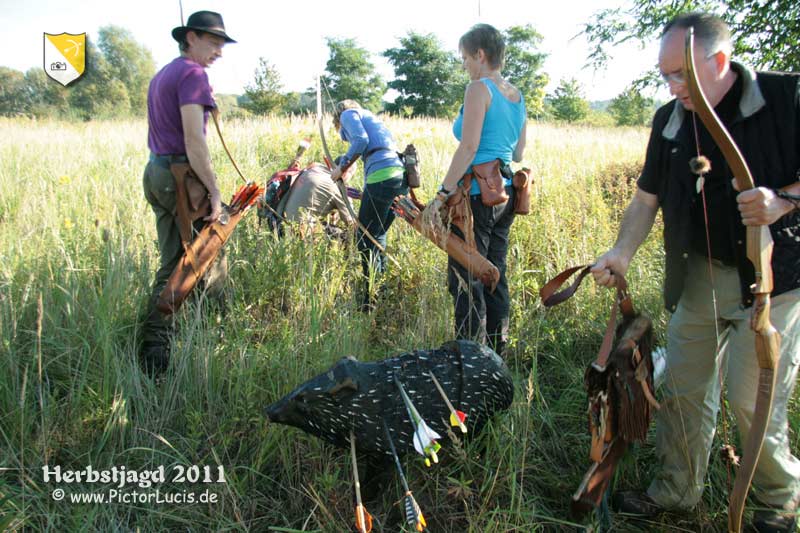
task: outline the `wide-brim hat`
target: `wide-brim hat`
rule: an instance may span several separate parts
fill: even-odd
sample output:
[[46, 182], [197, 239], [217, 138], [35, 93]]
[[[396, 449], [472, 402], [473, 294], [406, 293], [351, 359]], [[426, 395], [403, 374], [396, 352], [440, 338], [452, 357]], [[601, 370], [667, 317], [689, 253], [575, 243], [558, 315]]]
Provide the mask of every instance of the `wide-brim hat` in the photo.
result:
[[207, 33], [218, 36], [225, 39], [226, 43], [237, 43], [234, 39], [227, 35], [224, 25], [222, 17], [219, 13], [208, 11], [198, 11], [189, 16], [186, 25], [177, 27], [172, 30], [172, 35], [175, 40], [179, 42], [183, 41], [186, 34], [190, 30]]

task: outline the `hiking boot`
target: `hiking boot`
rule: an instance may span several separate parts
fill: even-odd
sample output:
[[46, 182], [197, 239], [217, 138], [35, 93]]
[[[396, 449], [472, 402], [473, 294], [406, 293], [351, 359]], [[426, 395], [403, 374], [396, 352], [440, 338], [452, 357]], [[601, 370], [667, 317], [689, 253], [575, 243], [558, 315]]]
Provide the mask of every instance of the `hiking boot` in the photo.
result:
[[665, 511], [665, 509], [652, 500], [644, 491], [621, 491], [614, 493], [612, 499], [612, 508], [617, 512], [648, 517], [653, 517]]
[[759, 533], [795, 533], [797, 524], [797, 514], [780, 509], [764, 509], [762, 510], [755, 510], [752, 523], [753, 530]]
[[144, 342], [141, 348], [140, 355], [140, 363], [143, 370], [149, 377], [158, 377], [166, 371], [169, 365], [170, 351], [169, 345], [164, 343], [150, 342]]

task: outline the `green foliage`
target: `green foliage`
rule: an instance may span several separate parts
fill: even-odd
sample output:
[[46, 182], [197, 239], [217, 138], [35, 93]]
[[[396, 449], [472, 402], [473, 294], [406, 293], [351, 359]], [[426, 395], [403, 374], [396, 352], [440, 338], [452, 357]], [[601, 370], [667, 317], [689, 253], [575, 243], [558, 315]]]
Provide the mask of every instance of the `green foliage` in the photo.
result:
[[569, 122], [575, 122], [584, 118], [587, 114], [589, 110], [589, 105], [582, 95], [582, 89], [578, 81], [574, 79], [562, 79], [549, 101], [553, 116], [557, 119]]
[[[99, 29], [98, 46], [106, 62], [108, 84], [115, 85], [111, 80], [115, 80], [124, 86], [129, 102], [130, 111], [135, 114], [142, 114], [146, 112], [147, 93], [150, 81], [156, 70], [155, 62], [149, 49], [137, 42], [129, 31], [119, 26], [107, 25]], [[122, 91], [115, 87], [113, 97], [121, 97]]]
[[331, 98], [335, 101], [346, 99], [353, 99], [357, 101], [365, 108], [375, 112], [379, 111], [382, 107], [381, 99], [385, 91], [385, 83], [377, 73], [373, 64], [370, 60], [370, 54], [366, 49], [359, 47], [354, 39], [349, 38], [345, 39], [327, 38], [330, 55], [326, 65], [326, 74], [323, 78], [324, 83]]
[[56, 116], [66, 116], [69, 112], [69, 102], [68, 98], [70, 90], [49, 78], [42, 68], [34, 67], [25, 72], [26, 92], [29, 98], [29, 106], [25, 112], [35, 117]]
[[112, 77], [113, 68], [91, 39], [87, 35], [86, 44], [86, 68], [82, 78], [70, 86], [68, 93], [68, 99], [70, 106], [79, 117], [85, 120], [130, 114], [130, 100], [126, 86], [119, 80]]
[[13, 116], [26, 113], [29, 107], [29, 98], [26, 92], [26, 86], [24, 74], [18, 71], [4, 66], [0, 66], [0, 115], [7, 116]]
[[100, 118], [124, 116], [131, 114], [143, 115], [146, 111], [146, 101], [149, 82], [155, 72], [155, 63], [149, 50], [135, 41], [129, 30], [116, 26], [111, 25], [100, 28], [97, 46], [87, 35], [86, 44], [86, 68], [83, 76], [66, 88], [50, 78], [38, 67], [31, 68], [24, 74], [0, 66], [0, 114], [9, 116], [20, 114], [41, 117], [78, 117], [86, 120]]
[[[452, 336], [452, 303], [446, 284], [446, 255], [400, 219], [389, 230], [388, 249], [402, 264], [387, 271], [385, 297], [375, 313], [358, 312], [359, 260], [355, 245], [293, 234], [277, 240], [248, 212], [227, 244], [231, 293], [224, 314], [205, 307], [202, 297], [180, 310], [170, 370], [157, 382], [142, 374], [136, 360], [140, 323], [159, 258], [152, 211], [142, 196], [140, 176], [147, 157], [145, 119], [82, 123], [0, 118], [0, 289], [0, 458], [6, 471], [0, 478], [0, 524], [10, 531], [251, 531], [347, 531], [353, 522], [349, 454], [297, 430], [265, 421], [262, 409], [347, 354], [371, 362], [408, 350], [436, 347]], [[512, 408], [496, 417], [482, 434], [461, 442], [445, 441], [440, 465], [426, 470], [412, 453], [403, 458], [410, 485], [433, 531], [447, 533], [489, 533], [600, 530], [591, 517], [580, 525], [568, 519], [570, 498], [589, 465], [583, 373], [600, 345], [614, 294], [587, 281], [572, 300], [546, 311], [538, 301], [538, 289], [564, 267], [589, 262], [612, 245], [624, 206], [633, 194], [647, 140], [646, 130], [531, 123], [522, 165], [534, 169], [533, 213], [513, 221], [507, 267], [512, 306], [510, 330], [513, 342], [506, 359], [516, 384]], [[53, 499], [52, 491], [108, 493], [109, 484], [42, 482], [42, 465], [80, 470], [90, 464], [96, 469], [125, 466], [128, 471], [191, 465], [224, 466], [226, 483], [165, 483], [146, 489], [127, 487], [144, 495], [212, 492], [220, 498], [216, 504], [131, 503], [79, 505]], [[291, 160], [298, 140], [314, 128], [313, 117], [255, 118], [225, 122], [226, 140], [244, 174], [260, 181]], [[711, 461], [704, 499], [696, 511], [642, 520], [614, 515], [615, 531], [722, 531], [726, 526], [727, 474], [722, 461]], [[449, 120], [405, 119], [384, 118], [395, 137], [413, 139], [422, 155], [420, 199], [431, 199], [455, 149]], [[651, 316], [662, 341], [667, 321], [661, 298], [663, 247], [659, 221], [626, 274], [637, 308]], [[651, 436], [647, 445], [632, 447], [615, 476], [616, 487], [643, 487], [657, 471]], [[400, 485], [391, 480], [368, 506], [382, 532], [398, 531]], [[214, 136], [209, 146], [224, 196], [232, 193], [240, 181]], [[789, 434], [797, 450], [799, 426], [797, 396], [790, 401]], [[304, 162], [321, 160], [321, 146], [315, 139]]]
[[609, 50], [617, 44], [631, 40], [646, 43], [658, 38], [666, 23], [678, 14], [695, 10], [716, 13], [730, 25], [734, 42], [734, 55], [758, 68], [794, 71], [800, 70], [800, 48], [796, 45], [800, 39], [800, 4], [795, 0], [775, 0], [768, 2], [756, 0], [634, 0], [629, 7], [605, 9], [598, 11], [589, 22], [583, 25], [583, 31], [593, 48], [589, 58], [595, 66], [601, 66], [610, 60]]
[[613, 99], [609, 106], [608, 110], [614, 118], [617, 125], [624, 126], [637, 126], [646, 125], [651, 121], [655, 106], [654, 100], [648, 97], [644, 97], [637, 89], [630, 87]]
[[247, 85], [242, 100], [241, 106], [253, 113], [263, 115], [282, 110], [288, 99], [281, 91], [282, 87], [279, 71], [263, 57], [259, 57], [259, 66], [255, 69], [253, 82]]
[[442, 117], [451, 116], [457, 111], [462, 99], [464, 88], [468, 80], [455, 56], [442, 48], [441, 44], [433, 34], [420, 34], [412, 31], [400, 39], [400, 47], [388, 49], [383, 54], [393, 66], [395, 73], [395, 79], [389, 82], [388, 87], [399, 92], [395, 101], [386, 105], [387, 111], [404, 116], [419, 116]]
[[316, 92], [313, 88], [303, 92], [290, 92], [285, 94], [286, 98], [283, 109], [284, 113], [298, 115], [310, 113], [315, 113], [316, 109]]
[[614, 117], [606, 111], [590, 108], [585, 116], [581, 121], [581, 123], [597, 127], [609, 128], [615, 126]]
[[503, 68], [503, 75], [524, 94], [527, 112], [529, 117], [541, 117], [544, 112], [545, 87], [549, 81], [547, 74], [540, 72], [544, 65], [547, 54], [539, 51], [542, 41], [542, 36], [530, 25], [523, 26], [513, 26], [503, 31], [506, 43], [505, 64]]

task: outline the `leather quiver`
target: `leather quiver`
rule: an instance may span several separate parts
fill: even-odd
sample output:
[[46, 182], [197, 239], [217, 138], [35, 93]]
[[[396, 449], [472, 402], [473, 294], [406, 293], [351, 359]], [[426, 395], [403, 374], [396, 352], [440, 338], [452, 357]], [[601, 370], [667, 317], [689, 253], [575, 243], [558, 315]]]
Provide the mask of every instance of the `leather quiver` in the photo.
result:
[[530, 169], [526, 168], [522, 168], [514, 173], [512, 180], [512, 184], [515, 190], [514, 203], [514, 213], [520, 215], [526, 215], [530, 213], [531, 199], [531, 191], [532, 187], [530, 175]]
[[156, 306], [161, 312], [167, 315], [174, 313], [182, 304], [200, 280], [208, 271], [244, 214], [241, 210], [230, 215], [227, 223], [223, 225], [219, 220], [205, 226], [185, 249], [184, 253], [159, 296]]
[[[432, 224], [424, 222], [429, 218], [421, 213], [415, 217], [411, 224], [418, 232], [433, 242], [470, 273], [470, 275], [478, 279], [493, 292], [500, 278], [500, 274], [498, 268], [486, 258], [479, 253], [475, 244], [470, 205], [468, 183], [449, 197], [444, 210], [442, 223]], [[466, 238], [461, 238], [449, 229], [446, 222], [456, 226]]]

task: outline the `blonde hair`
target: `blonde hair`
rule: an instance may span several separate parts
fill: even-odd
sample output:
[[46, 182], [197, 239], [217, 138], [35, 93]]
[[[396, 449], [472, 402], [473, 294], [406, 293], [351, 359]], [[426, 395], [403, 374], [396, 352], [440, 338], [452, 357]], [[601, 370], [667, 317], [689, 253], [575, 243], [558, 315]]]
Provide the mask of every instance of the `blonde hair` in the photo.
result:
[[337, 129], [340, 127], [340, 120], [341, 114], [345, 111], [349, 109], [361, 109], [360, 105], [357, 101], [350, 99], [346, 99], [339, 102], [335, 105], [334, 116], [333, 120], [334, 124]]

